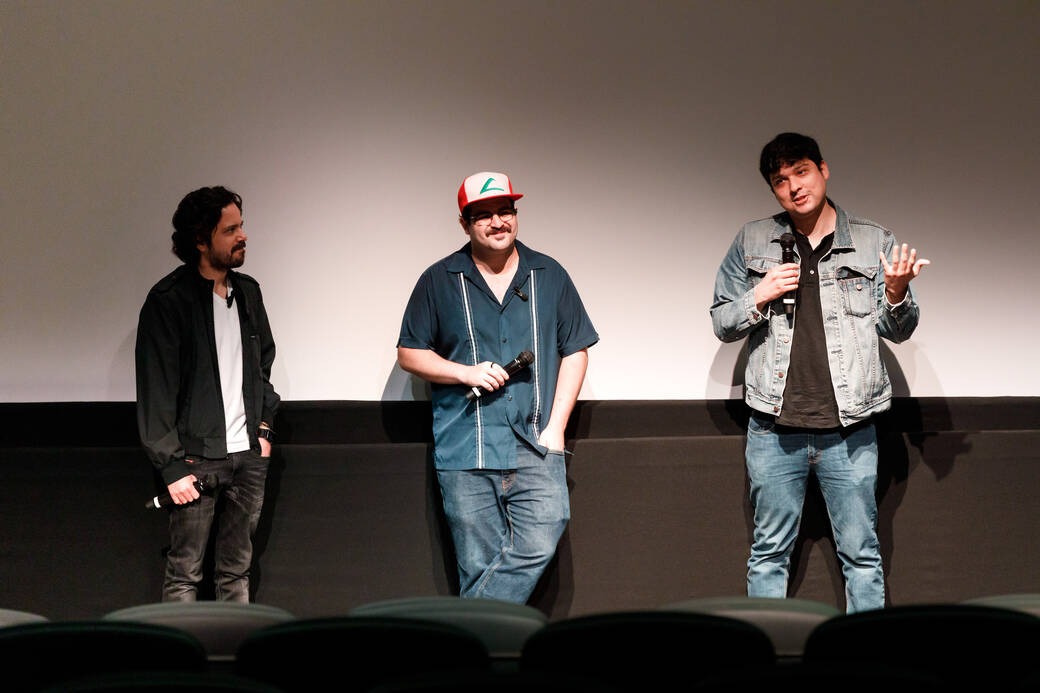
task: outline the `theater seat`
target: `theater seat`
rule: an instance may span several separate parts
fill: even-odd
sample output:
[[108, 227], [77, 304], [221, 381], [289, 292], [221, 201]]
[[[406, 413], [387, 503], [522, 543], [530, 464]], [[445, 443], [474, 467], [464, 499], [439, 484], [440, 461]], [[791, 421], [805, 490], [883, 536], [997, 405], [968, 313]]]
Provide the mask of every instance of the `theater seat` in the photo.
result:
[[790, 660], [799, 659], [803, 653], [805, 642], [812, 630], [821, 623], [843, 613], [833, 606], [810, 600], [733, 596], [689, 599], [666, 606], [664, 609], [714, 614], [742, 620], [761, 628], [771, 639], [778, 658]]
[[561, 674], [526, 671], [492, 671], [476, 672], [464, 671], [460, 672], [441, 672], [398, 679], [374, 687], [368, 693], [629, 693], [628, 689], [619, 688], [601, 681]]
[[963, 601], [964, 604], [996, 607], [1025, 612], [1040, 617], [1040, 593], [1019, 593], [1013, 594], [993, 595], [975, 598]]
[[526, 641], [519, 666], [525, 671], [558, 672], [564, 674], [592, 678], [630, 690], [685, 690], [693, 683], [711, 674], [734, 669], [766, 669], [775, 666], [775, 654], [771, 641], [761, 629], [743, 621], [709, 614], [659, 610], [647, 612], [623, 612], [592, 615], [551, 622]]
[[918, 670], [939, 676], [950, 686], [995, 690], [1017, 684], [1024, 676], [1037, 669], [1036, 653], [1040, 642], [1040, 619], [1029, 614], [993, 607], [957, 604], [934, 604], [902, 606], [839, 616], [822, 623], [809, 635], [802, 660], [810, 664], [844, 665], [854, 669], [882, 662], [894, 667]]
[[6, 691], [36, 690], [68, 680], [104, 673], [154, 671], [158, 670], [201, 671], [207, 667], [206, 653], [199, 641], [189, 634], [171, 627], [149, 624], [98, 620], [83, 621], [38, 622], [0, 628], [0, 670], [3, 674], [3, 686]]
[[787, 662], [770, 671], [732, 671], [710, 676], [692, 686], [688, 693], [894, 693], [898, 692], [929, 693], [939, 693], [952, 690], [950, 686], [937, 677], [924, 672], [893, 667], [879, 661], [867, 667], [851, 668], [847, 666]]
[[246, 636], [259, 628], [294, 620], [293, 614], [280, 608], [261, 604], [218, 601], [200, 601], [196, 602], [170, 602], [139, 605], [111, 612], [103, 616], [104, 620], [148, 623], [168, 626], [180, 629], [196, 637], [204, 647], [210, 662], [230, 662]]
[[388, 680], [431, 672], [469, 669], [480, 671], [489, 667], [489, 653], [477, 637], [458, 627], [436, 622], [402, 618], [349, 616], [293, 621], [272, 626], [253, 632], [245, 638], [236, 655], [235, 673], [269, 683], [290, 691], [332, 690], [363, 691]]
[[0, 627], [11, 626], [26, 623], [45, 622], [49, 619], [41, 615], [24, 611], [5, 609], [0, 609]]
[[490, 599], [466, 599], [450, 596], [432, 596], [386, 600], [362, 605], [350, 611], [349, 616], [409, 617], [445, 623], [459, 627], [473, 634], [483, 642], [491, 657], [498, 659], [515, 659], [519, 657], [524, 643], [531, 634], [541, 629], [548, 621], [547, 617], [534, 607]]
[[281, 693], [281, 689], [265, 683], [223, 672], [210, 672], [133, 671], [133, 672], [103, 673], [60, 682], [51, 688], [42, 689], [41, 693], [183, 693]]

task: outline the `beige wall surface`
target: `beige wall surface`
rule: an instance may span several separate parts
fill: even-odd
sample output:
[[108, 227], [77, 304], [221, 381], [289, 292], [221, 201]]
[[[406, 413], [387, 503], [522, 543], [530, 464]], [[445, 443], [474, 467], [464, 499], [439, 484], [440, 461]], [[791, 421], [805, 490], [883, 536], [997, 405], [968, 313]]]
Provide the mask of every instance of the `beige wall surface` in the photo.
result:
[[587, 399], [713, 399], [739, 396], [740, 347], [715, 340], [708, 313], [716, 267], [741, 224], [776, 212], [776, 204], [757, 171], [758, 150], [776, 133], [793, 129], [817, 136], [831, 171], [830, 194], [844, 208], [881, 223], [934, 261], [917, 283], [922, 321], [912, 341], [886, 350], [898, 394], [920, 396], [1040, 395], [1035, 284], [1040, 253], [1038, 46], [1040, 3], [1032, 1], [666, 2], [573, 1], [187, 2], [125, 0], [1, 2], [0, 18], [0, 401], [133, 400], [133, 346], [138, 312], [148, 288], [178, 263], [169, 251], [170, 216], [183, 194], [202, 185], [224, 184], [243, 195], [250, 250], [244, 270], [260, 280], [279, 347], [272, 380], [285, 399], [413, 399], [425, 390], [395, 366], [394, 348], [405, 303], [420, 272], [466, 241], [456, 221], [455, 193], [463, 177], [478, 170], [506, 170], [521, 193], [520, 238], [567, 267], [600, 334], [582, 396]]

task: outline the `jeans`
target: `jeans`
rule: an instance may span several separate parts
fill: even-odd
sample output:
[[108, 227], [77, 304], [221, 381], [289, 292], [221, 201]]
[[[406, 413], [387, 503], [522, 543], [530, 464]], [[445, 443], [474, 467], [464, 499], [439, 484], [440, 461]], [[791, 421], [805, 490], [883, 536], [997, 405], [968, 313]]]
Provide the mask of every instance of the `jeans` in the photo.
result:
[[[215, 564], [215, 595], [218, 600], [249, 602], [249, 575], [252, 558], [252, 541], [258, 522], [264, 497], [269, 458], [261, 457], [257, 451], [250, 450], [231, 454], [225, 459], [194, 458], [190, 465], [199, 479], [205, 474], [216, 474], [218, 481], [217, 491], [205, 491], [197, 501], [171, 508], [169, 526], [171, 545], [167, 558], [162, 601], [195, 601], [203, 575], [203, 562], [213, 522], [218, 521], [214, 550]], [[215, 518], [218, 498], [223, 501], [219, 516]]]
[[776, 426], [771, 417], [753, 411], [748, 426], [746, 455], [755, 525], [747, 576], [748, 596], [786, 598], [791, 554], [798, 532], [809, 472], [814, 471], [823, 494], [845, 580], [848, 613], [884, 607], [884, 579], [876, 526], [877, 441], [874, 426], [869, 422], [848, 428], [823, 431]]
[[570, 517], [564, 454], [551, 452], [544, 458], [525, 444], [518, 443], [518, 468], [506, 470], [441, 470], [437, 472], [445, 510], [453, 538], [460, 581], [460, 596], [466, 598], [488, 598], [525, 604], [553, 554]]

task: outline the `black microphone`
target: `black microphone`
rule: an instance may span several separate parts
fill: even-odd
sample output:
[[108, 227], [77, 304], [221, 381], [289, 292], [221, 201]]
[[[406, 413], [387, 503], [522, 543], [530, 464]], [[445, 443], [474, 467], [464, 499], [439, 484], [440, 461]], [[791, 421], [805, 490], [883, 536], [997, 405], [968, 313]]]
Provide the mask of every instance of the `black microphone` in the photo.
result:
[[514, 286], [512, 289], [515, 294], [522, 300], [525, 302], [528, 300], [528, 296], [517, 286]]
[[[780, 239], [780, 243], [782, 250], [782, 255], [781, 262], [785, 264], [795, 262], [795, 255], [793, 250], [796, 240], [792, 233], [788, 232], [781, 235]], [[782, 300], [786, 314], [791, 315], [794, 311], [796, 300], [796, 296], [794, 291], [789, 291], [784, 295]]]
[[[503, 367], [507, 374], [511, 376], [534, 362], [534, 355], [529, 350], [524, 350], [513, 360], [508, 363]], [[484, 391], [478, 387], [472, 387], [466, 395], [467, 402], [481, 397]]]
[[[197, 478], [193, 485], [200, 494], [214, 489], [218, 486], [217, 480], [217, 476], [213, 474], [208, 474], [199, 479]], [[166, 493], [155, 497], [148, 501], [145, 505], [146, 509], [158, 509], [171, 505], [175, 505], [170, 494]]]

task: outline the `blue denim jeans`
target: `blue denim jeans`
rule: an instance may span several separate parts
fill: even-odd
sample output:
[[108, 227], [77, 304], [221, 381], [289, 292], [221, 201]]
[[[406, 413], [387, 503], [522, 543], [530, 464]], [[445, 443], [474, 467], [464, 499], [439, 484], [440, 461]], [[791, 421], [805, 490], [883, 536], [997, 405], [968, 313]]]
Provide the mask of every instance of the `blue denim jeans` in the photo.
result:
[[[250, 450], [231, 454], [225, 459], [193, 458], [191, 465], [197, 478], [207, 474], [216, 474], [218, 481], [218, 491], [204, 493], [193, 503], [173, 507], [170, 511], [169, 527], [171, 544], [167, 559], [162, 601], [195, 601], [203, 575], [203, 562], [214, 519], [218, 522], [214, 550], [215, 568], [215, 595], [218, 600], [249, 602], [249, 575], [252, 558], [252, 541], [258, 522], [264, 497], [269, 458], [261, 457], [258, 452]], [[218, 500], [222, 501], [221, 513], [216, 513]]]
[[460, 581], [460, 596], [467, 598], [486, 598], [525, 603], [553, 555], [570, 516], [564, 453], [550, 453], [545, 458], [521, 442], [518, 446], [518, 468], [506, 470], [437, 470], [445, 511], [452, 533]]
[[877, 445], [875, 428], [871, 422], [837, 430], [819, 431], [775, 426], [772, 417], [754, 412], [748, 423], [746, 459], [755, 526], [747, 577], [748, 596], [786, 598], [791, 553], [798, 533], [809, 472], [815, 473], [824, 498], [845, 580], [848, 613], [884, 607], [884, 579], [877, 532], [877, 508], [875, 495], [877, 479]]

